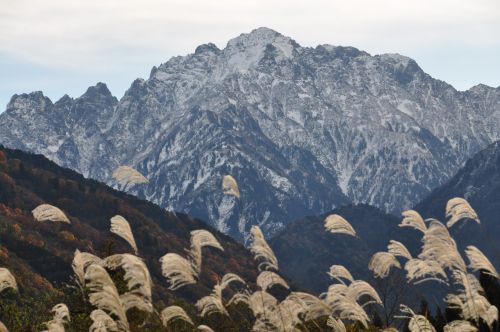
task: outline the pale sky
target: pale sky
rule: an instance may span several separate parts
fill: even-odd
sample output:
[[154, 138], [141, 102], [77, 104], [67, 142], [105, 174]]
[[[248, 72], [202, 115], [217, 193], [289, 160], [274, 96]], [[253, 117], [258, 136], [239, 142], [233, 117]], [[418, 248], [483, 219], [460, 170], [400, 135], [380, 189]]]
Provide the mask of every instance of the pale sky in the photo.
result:
[[373, 54], [398, 53], [411, 57], [429, 74], [451, 84], [461, 91], [480, 83], [496, 87], [500, 85], [500, 0], [278, 0], [36, 0], [0, 0], [0, 112], [4, 109], [13, 94], [41, 90], [54, 101], [66, 93], [75, 98], [84, 93], [87, 87], [101, 81], [106, 83], [114, 95], [120, 98], [136, 77], [148, 78], [151, 67], [167, 61], [171, 56], [191, 54], [198, 45], [212, 42], [222, 49], [230, 39], [261, 26], [268, 27], [294, 39], [303, 46], [314, 46], [321, 44], [352, 46]]

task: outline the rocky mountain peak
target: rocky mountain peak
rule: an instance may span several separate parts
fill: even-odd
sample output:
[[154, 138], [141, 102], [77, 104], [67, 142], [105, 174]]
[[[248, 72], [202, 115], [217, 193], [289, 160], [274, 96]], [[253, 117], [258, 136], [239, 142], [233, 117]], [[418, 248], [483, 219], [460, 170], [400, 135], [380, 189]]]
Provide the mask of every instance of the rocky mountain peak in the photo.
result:
[[[41, 103], [15, 102], [9, 106], [17, 111], [0, 114], [0, 143], [44, 154], [52, 160], [92, 178], [111, 183], [110, 174], [120, 164], [131, 165], [150, 179], [150, 185], [127, 188], [129, 192], [168, 208], [189, 213], [207, 221], [218, 229], [243, 240], [252, 224], [258, 223], [267, 234], [274, 233], [288, 222], [306, 215], [317, 215], [349, 202], [370, 204], [397, 214], [410, 207], [454, 174], [468, 157], [500, 137], [500, 94], [498, 89], [475, 89], [476, 93], [456, 91], [453, 87], [428, 75], [410, 58], [396, 54], [372, 55], [352, 47], [322, 45], [315, 48], [302, 48], [291, 39], [267, 28], [260, 28], [231, 40], [222, 51], [212, 44], [201, 45], [193, 54], [174, 57], [152, 70], [150, 78], [136, 80], [121, 100], [117, 101], [103, 84], [92, 87], [83, 96], [72, 101], [60, 112], [37, 112]], [[240, 186], [241, 198], [227, 197], [220, 190], [221, 177], [231, 174]]]

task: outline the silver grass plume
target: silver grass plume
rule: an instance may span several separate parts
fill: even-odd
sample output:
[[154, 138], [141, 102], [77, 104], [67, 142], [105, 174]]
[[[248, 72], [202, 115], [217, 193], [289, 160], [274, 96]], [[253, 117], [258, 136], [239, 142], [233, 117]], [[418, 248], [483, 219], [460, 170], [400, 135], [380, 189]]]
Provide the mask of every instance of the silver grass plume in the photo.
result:
[[205, 325], [199, 325], [197, 328], [198, 331], [203, 332], [214, 332], [209, 326]]
[[86, 286], [90, 289], [89, 301], [91, 304], [107, 313], [109, 315], [114, 316], [119, 331], [130, 331], [129, 326], [125, 311], [125, 307], [115, 286], [112, 280], [104, 268], [101, 266], [93, 264], [88, 267], [85, 274]]
[[369, 263], [368, 268], [374, 273], [375, 277], [384, 278], [388, 276], [392, 267], [401, 268], [401, 266], [394, 255], [390, 253], [386, 252], [376, 252], [372, 257]]
[[402, 257], [407, 259], [410, 260], [413, 258], [411, 254], [404, 244], [400, 242], [391, 239], [387, 248], [388, 252], [397, 257]]
[[432, 280], [438, 281], [447, 284], [447, 277], [446, 273], [439, 263], [433, 260], [424, 260], [416, 258], [406, 261], [405, 268], [407, 274], [407, 278], [408, 282], [414, 281], [415, 285], [425, 281]]
[[53, 318], [54, 320], [58, 320], [62, 322], [69, 322], [71, 321], [70, 314], [69, 310], [66, 304], [62, 303], [55, 305], [50, 311], [54, 314]]
[[118, 332], [118, 327], [115, 321], [106, 313], [100, 309], [96, 309], [91, 312], [90, 317], [93, 322], [89, 329], [89, 332]]
[[289, 289], [289, 287], [285, 280], [280, 276], [274, 272], [270, 271], [262, 271], [258, 276], [256, 282], [259, 287], [264, 291], [268, 291], [267, 290], [275, 285], [280, 285], [284, 288]]
[[231, 283], [235, 283], [235, 282], [243, 284], [246, 284], [245, 280], [241, 278], [241, 277], [234, 273], [226, 273], [221, 280], [220, 285], [220, 286], [222, 290], [228, 287]]
[[251, 235], [251, 244], [250, 249], [253, 254], [256, 261], [260, 262], [258, 266], [259, 271], [262, 271], [272, 269], [278, 272], [278, 261], [273, 251], [266, 241], [264, 236], [262, 232], [257, 225], [252, 226], [250, 231]]
[[264, 291], [255, 291], [250, 297], [249, 304], [250, 302], [250, 307], [256, 320], [254, 321], [253, 331], [260, 331], [277, 328], [277, 319], [278, 321], [277, 309], [278, 301], [270, 294]]
[[6, 326], [0, 321], [0, 332], [9, 332]]
[[489, 260], [477, 247], [471, 245], [466, 248], [465, 252], [468, 258], [470, 263], [468, 267], [475, 271], [481, 270], [494, 277], [498, 279], [499, 277], [498, 273], [493, 265]]
[[195, 284], [197, 281], [197, 277], [198, 275], [191, 261], [190, 261], [179, 255], [175, 253], [169, 253], [160, 258], [162, 272], [163, 276], [169, 280], [170, 285], [169, 289], [174, 290], [189, 284]]
[[149, 180], [139, 172], [133, 168], [128, 166], [120, 166], [114, 170], [112, 176], [118, 183], [123, 184], [140, 184], [149, 183]]
[[65, 332], [65, 328], [64, 327], [63, 322], [56, 320], [52, 320], [43, 324], [48, 328], [45, 330], [41, 332]]
[[222, 181], [222, 185], [223, 193], [227, 195], [231, 195], [240, 198], [240, 193], [237, 182], [236, 181], [231, 175], [225, 175]]
[[222, 300], [222, 294], [223, 290], [227, 288], [232, 283], [239, 283], [245, 285], [246, 285], [246, 283], [241, 277], [236, 274], [232, 273], [228, 273], [223, 276], [223, 277], [220, 282], [215, 285], [212, 294], [216, 295], [218, 297]]
[[189, 253], [191, 259], [194, 267], [197, 273], [201, 273], [202, 257], [202, 248], [207, 246], [215, 248], [224, 251], [222, 246], [212, 233], [206, 230], [201, 229], [197, 230], [191, 231], [191, 247]]
[[349, 271], [344, 266], [340, 265], [332, 265], [329, 270], [328, 275], [332, 278], [342, 283], [342, 285], [346, 283], [342, 280], [344, 279], [348, 280], [348, 281], [353, 283], [354, 279]]
[[40, 222], [47, 221], [58, 222], [62, 222], [70, 224], [71, 223], [67, 216], [65, 215], [63, 211], [56, 207], [48, 204], [41, 204], [35, 208], [32, 212], [33, 216], [36, 220]]
[[301, 331], [295, 326], [302, 323], [301, 317], [305, 312], [306, 308], [300, 303], [294, 300], [287, 297], [281, 302], [278, 305], [280, 316], [276, 323], [280, 329], [280, 331], [284, 331], [288, 332], [291, 331]]
[[53, 319], [45, 323], [47, 330], [42, 332], [65, 332], [64, 323], [70, 322], [70, 315], [68, 307], [63, 302], [54, 306], [51, 310], [53, 314]]
[[196, 304], [196, 308], [200, 311], [200, 315], [204, 317], [213, 313], [218, 313], [229, 316], [229, 315], [223, 304], [222, 292], [226, 288], [232, 283], [236, 282], [246, 284], [246, 283], [242, 278], [237, 275], [233, 273], [226, 273], [223, 277], [220, 283], [216, 284], [211, 294], [200, 299]]
[[224, 315], [229, 316], [229, 315], [222, 302], [221, 298], [215, 294], [211, 294], [202, 298], [196, 302], [195, 306], [200, 313], [201, 318], [215, 313], [219, 313]]
[[148, 269], [143, 260], [138, 257], [131, 254], [115, 254], [117, 255], [108, 256], [105, 260], [105, 266], [110, 269], [114, 270], [121, 267], [125, 272], [124, 279], [127, 283], [127, 287], [130, 294], [133, 294], [139, 298], [134, 300], [142, 300], [145, 304], [138, 304], [142, 309], [147, 308], [149, 313], [153, 311], [152, 302], [152, 280]]
[[491, 327], [494, 321], [498, 321], [498, 311], [496, 307], [490, 304], [490, 302], [480, 293], [485, 293], [479, 282], [473, 274], [463, 272], [456, 269], [453, 273], [455, 283], [461, 287], [457, 294], [449, 294], [446, 298], [448, 305], [452, 308], [461, 310], [462, 317], [467, 320], [473, 320], [477, 322], [481, 319], [487, 323]]
[[329, 316], [326, 325], [332, 328], [333, 332], [346, 332], [346, 328], [344, 324], [341, 320], [336, 318], [332, 316]]
[[243, 303], [249, 306], [250, 306], [250, 296], [251, 294], [246, 290], [242, 290], [244, 291], [237, 292], [233, 295], [229, 301], [227, 302], [226, 307], [232, 305], [232, 304], [236, 304]]
[[372, 299], [368, 302], [373, 302], [381, 304], [382, 302], [378, 294], [374, 288], [369, 284], [365, 281], [361, 280], [354, 280], [348, 287], [347, 292], [347, 296], [356, 301], [359, 301], [364, 295]]
[[458, 250], [455, 242], [449, 233], [448, 229], [440, 222], [436, 220], [431, 220], [430, 224], [422, 239], [423, 243], [421, 254], [417, 257], [424, 260], [432, 260], [438, 262], [441, 267], [453, 270], [457, 269], [463, 271], [467, 269], [464, 261]]
[[0, 292], [1, 292], [8, 288], [11, 288], [17, 291], [18, 289], [17, 283], [14, 277], [11, 273], [7, 268], [0, 268]]
[[457, 197], [451, 199], [447, 202], [446, 209], [447, 227], [449, 228], [459, 221], [463, 219], [469, 219], [473, 220], [480, 225], [480, 221], [475, 211], [465, 199]]
[[479, 330], [474, 326], [468, 321], [462, 320], [455, 320], [445, 325], [443, 329], [444, 332], [476, 332]]
[[[369, 284], [364, 281], [356, 280], [348, 286], [341, 284], [335, 284], [330, 286], [327, 292], [321, 295], [332, 309], [336, 317], [360, 322], [363, 326], [367, 327], [369, 320], [368, 316], [362, 307], [370, 303], [377, 303], [381, 304], [381, 300], [376, 291]], [[364, 297], [370, 299], [362, 305], [357, 302]]]
[[85, 252], [81, 252], [76, 248], [72, 264], [72, 268], [77, 278], [77, 280], [80, 286], [85, 286], [85, 272], [87, 267], [93, 264], [102, 265], [104, 260], [92, 254]]
[[313, 320], [323, 316], [327, 316], [331, 313], [331, 309], [326, 302], [319, 298], [311, 294], [303, 292], [291, 292], [286, 298], [299, 304], [303, 307], [304, 311], [304, 321]]
[[193, 321], [191, 319], [187, 314], [184, 309], [178, 306], [172, 305], [162, 310], [161, 314], [161, 318], [163, 326], [168, 327], [168, 325], [171, 321], [180, 320], [184, 321], [192, 325], [194, 325]]
[[324, 225], [325, 229], [331, 233], [338, 234], [344, 234], [356, 237], [356, 233], [354, 229], [346, 219], [345, 220], [342, 216], [335, 214], [333, 214], [328, 216], [325, 220], [325, 224]]
[[429, 322], [425, 316], [416, 314], [407, 306], [401, 303], [400, 307], [400, 311], [405, 315], [396, 317], [399, 318], [409, 318], [410, 320], [408, 325], [408, 329], [412, 332], [436, 332], [434, 328], [430, 322]]
[[411, 227], [422, 232], [424, 234], [427, 228], [423, 219], [420, 214], [416, 211], [412, 210], [407, 210], [402, 213], [403, 218], [402, 222], [397, 226], [402, 227]]
[[132, 231], [130, 226], [127, 220], [123, 216], [117, 215], [111, 218], [111, 227], [110, 231], [116, 234], [122, 238], [133, 248], [137, 256], [138, 250]]

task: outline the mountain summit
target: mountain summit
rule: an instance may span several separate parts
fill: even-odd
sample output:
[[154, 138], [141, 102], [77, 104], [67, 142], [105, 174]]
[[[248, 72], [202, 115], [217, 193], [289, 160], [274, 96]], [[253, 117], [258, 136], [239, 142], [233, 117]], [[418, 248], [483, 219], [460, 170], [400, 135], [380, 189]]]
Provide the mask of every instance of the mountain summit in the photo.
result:
[[[186, 212], [206, 220], [225, 233], [243, 239], [252, 224], [259, 224], [269, 235], [281, 229], [286, 222], [307, 215], [317, 215], [349, 202], [371, 204], [390, 212], [398, 212], [412, 205], [450, 177], [468, 157], [500, 137], [500, 90], [484, 86], [463, 92], [429, 76], [410, 58], [395, 54], [372, 55], [354, 48], [323, 45], [312, 48], [302, 47], [293, 40], [267, 28], [260, 28], [230, 40], [222, 51], [212, 44], [200, 45], [193, 54], [175, 57], [153, 69], [148, 80], [137, 79], [118, 102], [100, 83], [77, 99], [66, 98], [54, 104], [40, 93], [16, 96], [0, 117], [0, 144], [44, 154], [61, 165], [77, 170], [86, 176], [110, 183], [112, 171], [119, 165], [131, 165], [150, 179], [150, 185], [130, 188], [130, 192], [167, 208]], [[231, 174], [240, 185], [241, 199], [223, 195], [220, 182], [225, 174]]]

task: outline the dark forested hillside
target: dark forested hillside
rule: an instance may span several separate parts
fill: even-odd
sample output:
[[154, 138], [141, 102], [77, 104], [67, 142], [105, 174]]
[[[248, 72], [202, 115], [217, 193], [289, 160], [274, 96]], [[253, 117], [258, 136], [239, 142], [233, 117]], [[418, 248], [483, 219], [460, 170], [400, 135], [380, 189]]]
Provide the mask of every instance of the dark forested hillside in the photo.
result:
[[[175, 293], [175, 297], [192, 302], [208, 292], [224, 273], [233, 272], [250, 281], [255, 280], [256, 269], [252, 258], [244, 247], [199, 221], [186, 215], [169, 212], [153, 204], [112, 189], [101, 183], [87, 179], [73, 171], [59, 167], [42, 156], [29, 154], [0, 147], [0, 267], [8, 267], [19, 283], [19, 295], [2, 295], [3, 299], [11, 299], [15, 305], [22, 306], [28, 297], [49, 297], [45, 304], [48, 318], [51, 305], [63, 301], [61, 289], [71, 282], [71, 263], [75, 249], [89, 252], [101, 257], [116, 253], [131, 252], [130, 247], [120, 238], [110, 232], [110, 218], [118, 214], [123, 216], [129, 221], [135, 236], [140, 256], [144, 258], [153, 278], [154, 287], [153, 298], [155, 302], [167, 304], [174, 301], [174, 294], [167, 289], [168, 283], [161, 275], [159, 258], [170, 251], [185, 255], [185, 248], [189, 247], [190, 231], [201, 228], [210, 230], [224, 247], [224, 252], [210, 249], [204, 250], [201, 280], [197, 285], [185, 287]], [[62, 208], [71, 221], [71, 225], [55, 222], [37, 222], [30, 211], [43, 202]], [[2, 310], [0, 321], [9, 322], [9, 310]]]
[[416, 206], [415, 210], [419, 211], [424, 218], [434, 217], [444, 221], [445, 215], [445, 206], [448, 199], [455, 197], [465, 198], [470, 203], [477, 213], [481, 221], [481, 225], [462, 223], [456, 228], [452, 229], [452, 233], [461, 247], [467, 244], [475, 244], [488, 256], [496, 266], [500, 266], [500, 252], [498, 242], [500, 235], [500, 142], [495, 142], [472, 157], [458, 173], [449, 181], [435, 190], [425, 199]]
[[[368, 263], [371, 257], [375, 252], [385, 250], [390, 239], [395, 239], [406, 243], [409, 248], [417, 248], [419, 241], [413, 230], [398, 228], [399, 219], [376, 208], [366, 205], [352, 205], [337, 209], [325, 215], [308, 217], [297, 221], [291, 224], [282, 232], [275, 237], [271, 239], [270, 243], [280, 262], [283, 273], [289, 277], [301, 287], [308, 289], [317, 293], [325, 291], [332, 281], [327, 274], [330, 266], [336, 264], [344, 265], [352, 273], [355, 278], [364, 279], [370, 278], [371, 274], [368, 270]], [[349, 221], [356, 231], [358, 236], [357, 238], [341, 234], [329, 234], [324, 227], [324, 220], [326, 216], [334, 213], [339, 214]]]

